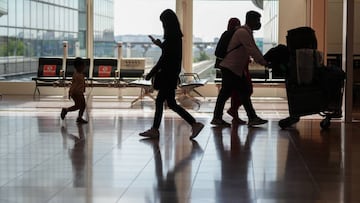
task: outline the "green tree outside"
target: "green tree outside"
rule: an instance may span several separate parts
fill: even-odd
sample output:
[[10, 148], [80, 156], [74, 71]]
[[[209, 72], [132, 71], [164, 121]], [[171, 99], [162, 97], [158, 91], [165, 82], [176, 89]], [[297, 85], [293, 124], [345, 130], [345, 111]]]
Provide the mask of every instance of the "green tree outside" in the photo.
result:
[[210, 58], [206, 53], [205, 51], [200, 51], [199, 56], [200, 57], [194, 58], [194, 62], [201, 62], [199, 61], [209, 60]]
[[0, 56], [24, 56], [25, 46], [23, 42], [15, 39], [9, 39], [8, 43], [2, 44], [0, 47]]

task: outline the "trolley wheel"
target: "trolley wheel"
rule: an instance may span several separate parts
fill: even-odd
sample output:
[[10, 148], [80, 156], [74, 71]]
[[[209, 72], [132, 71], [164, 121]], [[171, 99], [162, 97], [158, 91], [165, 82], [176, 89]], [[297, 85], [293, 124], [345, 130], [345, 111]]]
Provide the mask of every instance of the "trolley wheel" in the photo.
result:
[[320, 127], [323, 129], [328, 129], [330, 127], [331, 121], [330, 123], [331, 119], [327, 117], [320, 122]]
[[282, 129], [286, 128], [296, 123], [300, 120], [299, 117], [287, 117], [287, 118], [280, 120], [278, 124]]

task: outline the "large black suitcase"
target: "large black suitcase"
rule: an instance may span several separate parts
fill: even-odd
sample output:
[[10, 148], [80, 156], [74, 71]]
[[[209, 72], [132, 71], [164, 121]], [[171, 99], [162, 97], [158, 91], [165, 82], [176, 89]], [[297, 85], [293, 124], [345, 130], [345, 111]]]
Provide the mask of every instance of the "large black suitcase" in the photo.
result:
[[286, 37], [287, 45], [289, 49], [289, 50], [294, 51], [297, 49], [306, 48], [313, 49], [317, 49], [317, 41], [316, 37], [315, 32], [311, 27], [299, 27], [294, 29], [288, 30], [288, 33]]
[[287, 73], [287, 80], [291, 83], [296, 81], [297, 80], [296, 65], [297, 67], [296, 54], [296, 50], [299, 49], [311, 49], [316, 50], [317, 48], [317, 41], [316, 37], [315, 32], [311, 27], [300, 27], [289, 30], [288, 29], [288, 33], [286, 37], [287, 45], [289, 52], [289, 60]]

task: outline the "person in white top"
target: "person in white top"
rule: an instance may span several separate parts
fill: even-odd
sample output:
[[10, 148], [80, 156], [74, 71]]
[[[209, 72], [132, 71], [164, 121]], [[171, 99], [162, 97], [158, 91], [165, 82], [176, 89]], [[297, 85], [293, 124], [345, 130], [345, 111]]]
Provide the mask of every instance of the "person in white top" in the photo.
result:
[[250, 96], [252, 92], [252, 87], [251, 83], [247, 78], [248, 71], [247, 71], [250, 59], [251, 56], [254, 60], [254, 61], [262, 65], [267, 65], [267, 62], [264, 58], [261, 52], [256, 45], [252, 32], [254, 30], [259, 30], [261, 26], [260, 19], [261, 15], [255, 11], [248, 11], [246, 15], [246, 21], [245, 25], [237, 29], [229, 43], [228, 50], [232, 50], [236, 47], [239, 47], [228, 53], [220, 64], [222, 68], [222, 85], [217, 98], [214, 114], [211, 124], [219, 126], [229, 126], [231, 125], [222, 119], [224, 107], [227, 100], [231, 95], [232, 91], [237, 91], [241, 99], [248, 117], [248, 125], [251, 126], [264, 124], [268, 122], [258, 117], [252, 104]]

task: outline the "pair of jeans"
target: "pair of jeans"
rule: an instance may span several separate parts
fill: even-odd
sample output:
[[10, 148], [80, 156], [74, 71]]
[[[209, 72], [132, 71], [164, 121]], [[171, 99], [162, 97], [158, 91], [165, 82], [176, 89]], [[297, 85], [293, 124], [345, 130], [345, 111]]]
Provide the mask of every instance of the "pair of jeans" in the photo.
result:
[[167, 106], [181, 117], [188, 123], [191, 125], [195, 123], [196, 121], [194, 117], [188, 113], [185, 109], [178, 105], [175, 99], [175, 89], [164, 88], [159, 90], [157, 96], [156, 101], [155, 118], [154, 116], [153, 128], [159, 129], [161, 121], [163, 112], [163, 106], [165, 101], [167, 102]]
[[229, 70], [225, 68], [221, 68], [222, 74], [222, 86], [220, 90], [217, 98], [216, 105], [214, 111], [214, 118], [217, 119], [222, 119], [224, 107], [227, 100], [231, 95], [233, 91], [236, 91], [241, 99], [242, 103], [247, 114], [249, 120], [254, 118], [257, 117], [255, 110], [253, 107], [250, 96], [251, 96], [251, 91], [252, 87], [247, 78], [245, 75], [241, 76], [236, 75], [236, 74]]

